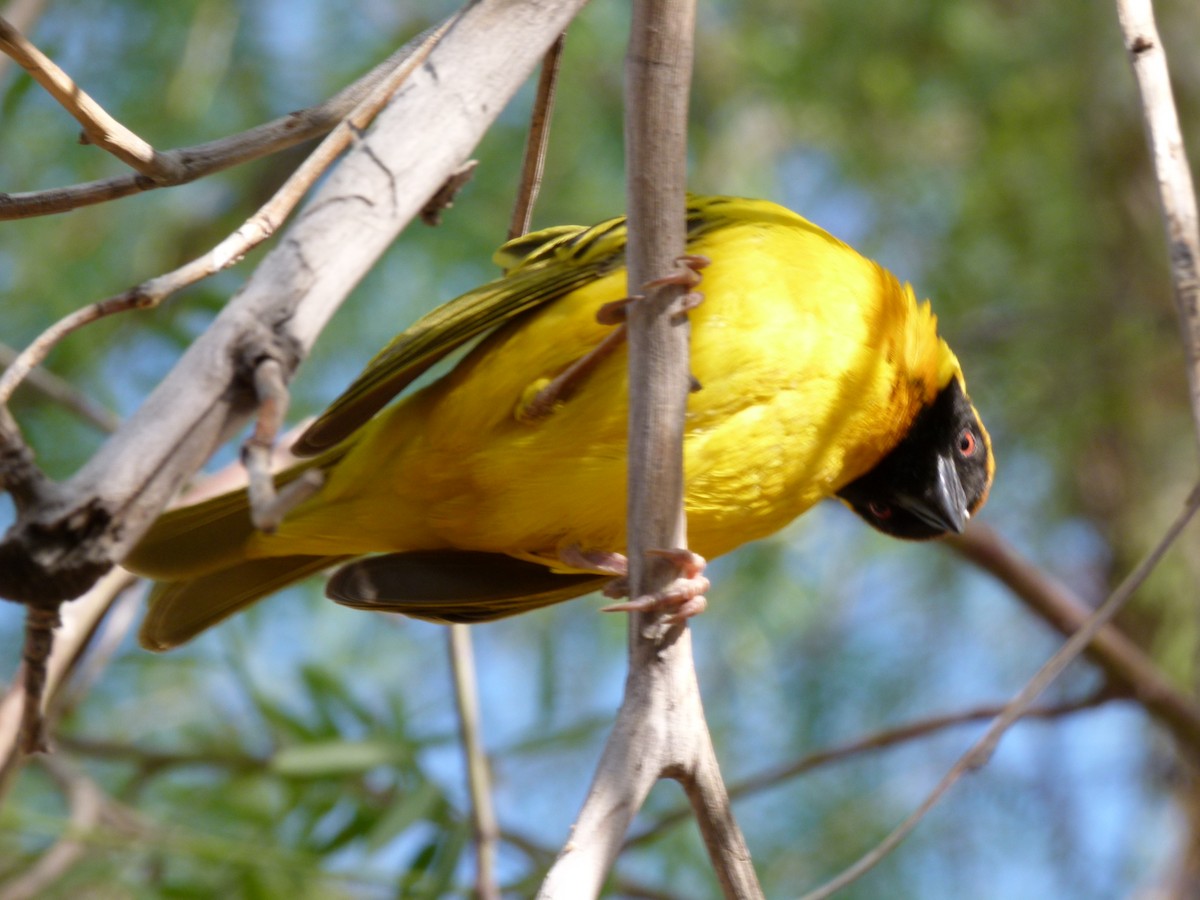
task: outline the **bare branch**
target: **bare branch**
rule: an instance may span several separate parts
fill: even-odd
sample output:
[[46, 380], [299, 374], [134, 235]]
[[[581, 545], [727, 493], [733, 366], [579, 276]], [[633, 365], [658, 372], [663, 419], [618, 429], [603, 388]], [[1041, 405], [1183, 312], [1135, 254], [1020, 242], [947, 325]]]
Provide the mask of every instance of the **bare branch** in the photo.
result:
[[[43, 704], [52, 716], [57, 708], [60, 693], [81, 657], [96, 628], [118, 597], [137, 581], [135, 577], [121, 570], [114, 570], [78, 601], [63, 608], [61, 612], [63, 623], [56, 633], [53, 651], [47, 665], [47, 678]], [[0, 798], [5, 793], [18, 767], [21, 758], [19, 741], [23, 711], [29, 703], [25, 688], [25, 677], [20, 671], [0, 701]]]
[[[1116, 626], [1110, 624], [1102, 628], [1084, 651], [1088, 658], [1101, 668], [1114, 688], [1126, 692], [1172, 732], [1181, 745], [1200, 753], [1200, 705], [1176, 690], [1151, 659]], [[1086, 621], [1091, 611], [1089, 606], [1065, 585], [1024, 558], [992, 528], [974, 521], [963, 535], [949, 537], [945, 543], [976, 565], [996, 577], [1053, 627], [1066, 636], [1076, 632]]]
[[[733, 784], [729, 789], [730, 798], [736, 800], [771, 788], [825, 765], [847, 761], [865, 753], [885, 749], [935, 734], [948, 729], [992, 719], [1004, 712], [1005, 705], [989, 705], [944, 715], [931, 717], [893, 728], [880, 731], [844, 745], [806, 755], [788, 764], [771, 769]], [[1075, 713], [1121, 698], [1107, 690], [1101, 690], [1079, 700], [1048, 706], [1031, 708], [1022, 714], [1022, 719], [1051, 719]], [[624, 843], [623, 850], [647, 843], [659, 837], [663, 831], [686, 821], [691, 815], [689, 808], [681, 808], [664, 815], [637, 835], [632, 836]]]
[[[634, 6], [626, 84], [628, 246], [627, 253], [629, 295], [646, 294], [628, 307], [629, 395], [628, 557], [630, 597], [655, 594], [675, 577], [674, 564], [649, 553], [658, 548], [682, 548], [687, 545], [683, 509], [682, 443], [685, 409], [690, 386], [687, 321], [677, 312], [688, 287], [660, 276], [674, 269], [685, 248], [686, 130], [695, 10], [690, 0], [639, 0]], [[691, 654], [691, 634], [684, 624], [666, 625], [655, 614], [637, 613], [630, 619], [630, 669], [623, 702], [572, 835], [540, 888], [539, 898], [596, 896], [633, 817], [658, 777], [679, 779], [692, 802], [718, 878], [727, 897], [762, 897], [745, 843], [732, 817], [705, 722]]]
[[964, 774], [986, 765], [1003, 735], [1024, 713], [1040, 695], [1084, 649], [1119, 611], [1150, 574], [1200, 507], [1200, 486], [1196, 486], [1189, 495], [1181, 512], [1168, 528], [1156, 547], [1150, 552], [1088, 619], [1038, 671], [1005, 708], [984, 733], [959, 759], [920, 805], [878, 845], [835, 878], [804, 896], [801, 900], [824, 900], [865, 874], [899, 845]]
[[1171, 88], [1166, 56], [1156, 27], [1151, 0], [1117, 0], [1117, 11], [1124, 40], [1141, 96], [1146, 128], [1165, 221], [1174, 293], [1184, 343], [1194, 426], [1200, 441], [1200, 227], [1195, 193]]
[[491, 793], [490, 765], [482, 741], [477, 685], [470, 631], [466, 625], [452, 624], [447, 628], [457, 710], [460, 724], [469, 789], [477, 859], [475, 896], [479, 900], [498, 900], [501, 896], [495, 873], [496, 852], [500, 834]]
[[[276, 230], [276, 222], [293, 209], [310, 186], [381, 108], [454, 22], [454, 18], [432, 33], [420, 48], [369, 94], [298, 169], [256, 215], [210, 253], [159, 282], [163, 290], [173, 290], [234, 263], [248, 247], [256, 245]], [[245, 457], [251, 478], [252, 512], [256, 526], [271, 531], [286, 512], [321, 486], [320, 472], [307, 473], [277, 494], [269, 471], [273, 443], [286, 412], [287, 396], [282, 361], [292, 370], [298, 362], [290, 345], [275, 353], [259, 346], [260, 338], [251, 338], [242, 349], [255, 348], [251, 354], [256, 395], [260, 405], [259, 427], [247, 445]], [[51, 652], [61, 596], [29, 604], [23, 653], [26, 697], [23, 708], [22, 741], [25, 752], [45, 750], [41, 701], [46, 679], [45, 666]], [[106, 301], [76, 312], [50, 328], [13, 362], [0, 379], [0, 406], [4, 405], [20, 381], [64, 334], [111, 312], [156, 305], [165, 294], [153, 291], [143, 294], [134, 290], [112, 302]], [[45, 482], [30, 482], [24, 490], [49, 494]], [[7, 442], [12, 449], [13, 433], [0, 428], [0, 446]], [[25, 499], [26, 506], [36, 501], [36, 494]], [[19, 471], [27, 478], [29, 465]]]
[[170, 180], [179, 176], [174, 159], [161, 157], [152, 146], [112, 117], [53, 62], [43, 54], [4, 18], [0, 18], [0, 49], [20, 65], [80, 123], [89, 142], [107, 151], [140, 173], [155, 181]]
[[178, 173], [177, 180], [157, 182], [142, 174], [124, 175], [67, 187], [35, 192], [0, 194], [0, 221], [59, 213], [158, 188], [184, 184], [236, 165], [272, 154], [328, 133], [412, 55], [414, 47], [422, 45], [435, 29], [430, 29], [393, 54], [361, 78], [319, 105], [291, 113], [241, 133], [193, 146], [158, 153], [160, 158], [174, 160], [169, 168]]
[[524, 234], [530, 229], [533, 210], [541, 184], [549, 138], [549, 125], [552, 112], [565, 37], [565, 33], [558, 37], [547, 52], [543, 60], [536, 94], [531, 113], [530, 128], [527, 137], [521, 175], [508, 235], [510, 240]]

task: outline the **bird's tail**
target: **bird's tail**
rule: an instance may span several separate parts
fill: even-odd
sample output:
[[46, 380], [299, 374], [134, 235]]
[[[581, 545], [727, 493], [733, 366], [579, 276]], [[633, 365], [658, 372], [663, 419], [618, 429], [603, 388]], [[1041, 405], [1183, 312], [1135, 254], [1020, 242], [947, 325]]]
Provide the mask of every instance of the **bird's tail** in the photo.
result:
[[260, 599], [308, 575], [316, 573], [345, 559], [337, 556], [328, 557], [295, 555], [242, 560], [199, 576], [156, 584], [150, 595], [150, 606], [139, 633], [139, 641], [147, 650], [161, 651], [171, 649]]
[[[252, 559], [248, 550], [257, 533], [251, 521], [246, 490], [238, 490], [163, 514], [124, 561], [125, 568], [158, 581], [150, 595], [150, 607], [140, 633], [140, 642], [150, 650], [165, 650], [179, 644], [270, 593], [337, 562], [345, 557], [296, 555]], [[295, 476], [308, 465], [289, 470], [277, 482], [281, 484]]]

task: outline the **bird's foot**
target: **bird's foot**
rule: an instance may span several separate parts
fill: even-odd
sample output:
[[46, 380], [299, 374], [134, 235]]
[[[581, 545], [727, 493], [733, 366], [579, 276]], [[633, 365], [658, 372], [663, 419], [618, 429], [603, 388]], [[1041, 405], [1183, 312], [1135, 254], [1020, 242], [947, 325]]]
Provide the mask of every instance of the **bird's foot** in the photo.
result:
[[[604, 612], [647, 612], [670, 613], [667, 619], [668, 624], [677, 624], [703, 612], [707, 606], [705, 594], [711, 586], [709, 579], [702, 574], [706, 567], [706, 559], [684, 548], [670, 549], [651, 549], [647, 554], [668, 560], [676, 566], [679, 572], [678, 576], [662, 590], [603, 608]], [[627, 575], [623, 574], [603, 587], [602, 593], [607, 597], [616, 598], [628, 596], [630, 588]]]
[[[688, 254], [678, 257], [675, 261], [676, 268], [668, 274], [650, 281], [643, 286], [643, 290], [672, 284], [690, 288], [696, 287], [702, 281], [701, 270], [712, 264], [707, 256]], [[629, 304], [644, 299], [644, 294], [639, 294], [603, 304], [595, 315], [600, 324], [618, 324], [626, 322]], [[703, 302], [704, 297], [701, 292], [690, 290], [679, 298], [676, 308], [671, 311], [674, 316], [684, 316]]]

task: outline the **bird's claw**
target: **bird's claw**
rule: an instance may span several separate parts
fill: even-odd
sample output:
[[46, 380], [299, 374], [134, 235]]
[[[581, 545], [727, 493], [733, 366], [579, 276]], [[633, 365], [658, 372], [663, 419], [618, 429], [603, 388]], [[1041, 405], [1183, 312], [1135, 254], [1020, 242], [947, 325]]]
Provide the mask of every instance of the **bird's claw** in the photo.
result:
[[[676, 268], [666, 275], [646, 282], [643, 290], [667, 285], [680, 285], [690, 289], [695, 287], [703, 280], [700, 271], [711, 264], [711, 260], [704, 255], [687, 254], [676, 258], [675, 262]], [[600, 324], [614, 325], [627, 321], [629, 304], [644, 299], [644, 294], [637, 294], [601, 305], [596, 314], [596, 319]], [[704, 296], [701, 292], [690, 290], [679, 298], [676, 309], [672, 310], [674, 316], [684, 316], [703, 302]]]
[[705, 256], [696, 254], [686, 254], [674, 259], [676, 267], [671, 273], [647, 282], [644, 287], [649, 288], [667, 285], [679, 285], [689, 288], [697, 286], [702, 279], [699, 271], [711, 265], [711, 259]]
[[[704, 611], [707, 607], [706, 593], [711, 585], [709, 579], [702, 574], [706, 566], [704, 558], [686, 549], [650, 549], [646, 554], [668, 560], [677, 566], [680, 575], [660, 591], [601, 608], [605, 612], [647, 612], [670, 613], [666, 620], [668, 624], [678, 624]], [[628, 596], [629, 584], [627, 576], [614, 579], [601, 590], [605, 596], [613, 598]]]

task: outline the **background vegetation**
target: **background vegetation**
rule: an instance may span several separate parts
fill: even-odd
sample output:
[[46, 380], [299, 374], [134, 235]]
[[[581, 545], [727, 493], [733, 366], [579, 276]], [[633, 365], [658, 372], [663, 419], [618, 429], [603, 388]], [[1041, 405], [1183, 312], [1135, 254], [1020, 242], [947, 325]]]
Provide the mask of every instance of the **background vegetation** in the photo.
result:
[[[932, 299], [991, 431], [1000, 469], [985, 520], [1083, 596], [1097, 600], [1155, 540], [1196, 477], [1196, 454], [1162, 235], [1132, 78], [1109, 3], [1011, 0], [713, 0], [702, 4], [693, 109], [692, 190], [772, 197], [875, 256]], [[436, 626], [334, 608], [313, 584], [283, 593], [178, 651], [153, 657], [127, 637], [59, 726], [59, 761], [104, 788], [113, 814], [87, 839], [88, 851], [46, 896], [315, 896], [460, 896], [470, 887], [470, 827], [444, 636]], [[710, 609], [693, 627], [707, 709], [726, 774], [733, 782], [900, 723], [1006, 699], [1060, 640], [1003, 589], [940, 547], [889, 543], [832, 505], [716, 564]], [[897, 853], [843, 896], [904, 898], [1121, 897], [1168, 886], [1196, 844], [1194, 771], [1135, 702], [1017, 726], [990, 765], [961, 785]], [[30, 36], [124, 123], [159, 147], [187, 145], [245, 128], [327, 96], [453, 7], [446, 3], [81, 0], [49, 4]], [[500, 874], [514, 895], [529, 895], [576, 813], [623, 685], [625, 624], [584, 600], [473, 630], [504, 842]], [[60, 315], [190, 259], [236, 227], [301, 158], [297, 151], [178, 188], [52, 217], [0, 223], [0, 341], [20, 348]], [[421, 312], [494, 274], [488, 257], [506, 230], [530, 97], [526, 91], [484, 141], [478, 173], [439, 229], [412, 226], [345, 306], [303, 368], [293, 393], [296, 416], [319, 411], [386, 340]], [[768, 896], [792, 896], [842, 869], [907, 814], [972, 738], [965, 726], [820, 768], [747, 795], [736, 806]], [[627, 26], [625, 5], [595, 2], [569, 31], [538, 225], [594, 221], [621, 211], [621, 69]], [[65, 342], [47, 363], [90, 397], [124, 415], [135, 407], [245, 276], [238, 268], [177, 297], [160, 311], [105, 320]], [[75, 141], [75, 123], [12, 65], [0, 74], [0, 190], [29, 191], [115, 174], [116, 161]], [[1196, 689], [1200, 554], [1193, 526], [1121, 622], [1186, 694]], [[717, 895], [694, 826], [661, 828], [622, 857], [612, 891], [623, 896], [700, 897]], [[24, 870], [64, 832], [68, 807], [54, 772], [26, 766], [0, 812], [0, 881]], [[67, 410], [27, 390], [14, 410], [51, 475], [69, 474], [97, 448], [103, 434]], [[1198, 148], [1200, 14], [1193, 3], [1157, 4], [1185, 129]], [[10, 673], [20, 656], [21, 609], [0, 607], [0, 658]], [[1083, 697], [1101, 683], [1096, 670], [1079, 662], [1054, 689], [1055, 699]], [[652, 794], [642, 829], [683, 802], [672, 784]]]

